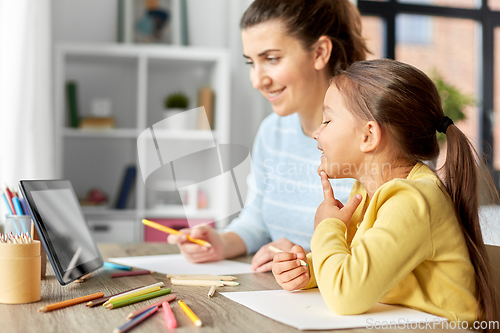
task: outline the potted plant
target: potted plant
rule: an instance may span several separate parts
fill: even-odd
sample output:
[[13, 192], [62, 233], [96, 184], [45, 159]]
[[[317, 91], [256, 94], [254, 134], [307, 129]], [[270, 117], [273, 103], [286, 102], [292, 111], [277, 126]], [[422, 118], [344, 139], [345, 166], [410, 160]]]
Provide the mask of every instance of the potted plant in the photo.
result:
[[169, 95], [164, 99], [164, 118], [172, 118], [166, 122], [167, 128], [181, 130], [186, 128], [188, 126], [186, 117], [173, 117], [180, 113], [187, 110], [189, 103], [189, 99], [185, 94], [181, 92], [177, 92]]
[[[432, 76], [435, 85], [441, 98], [443, 110], [445, 115], [452, 119], [454, 123], [466, 119], [466, 116], [464, 112], [465, 107], [475, 105], [476, 102], [473, 96], [464, 94], [457, 88], [445, 81], [439, 73], [434, 69]], [[442, 133], [437, 133], [437, 138], [441, 148], [445, 147], [446, 135]], [[433, 170], [436, 170], [437, 164], [437, 158], [427, 163]]]

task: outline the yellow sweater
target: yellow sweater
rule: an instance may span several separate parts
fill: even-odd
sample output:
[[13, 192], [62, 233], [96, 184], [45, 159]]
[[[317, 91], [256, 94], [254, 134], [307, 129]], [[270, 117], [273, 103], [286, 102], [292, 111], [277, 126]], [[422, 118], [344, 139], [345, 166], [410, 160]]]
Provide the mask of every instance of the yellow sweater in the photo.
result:
[[341, 220], [333, 218], [324, 219], [316, 228], [311, 241], [311, 252], [308, 256], [311, 280], [305, 289], [318, 286], [323, 298], [330, 309], [339, 314], [359, 314], [365, 312], [378, 302], [401, 305], [444, 317], [452, 321], [466, 321], [473, 324], [477, 303], [475, 296], [475, 274], [461, 228], [455, 214], [451, 199], [443, 185], [431, 169], [419, 162], [412, 170], [406, 179], [394, 179], [381, 186], [370, 201], [361, 183], [355, 183], [350, 197], [360, 192], [363, 200], [351, 219], [348, 231]]

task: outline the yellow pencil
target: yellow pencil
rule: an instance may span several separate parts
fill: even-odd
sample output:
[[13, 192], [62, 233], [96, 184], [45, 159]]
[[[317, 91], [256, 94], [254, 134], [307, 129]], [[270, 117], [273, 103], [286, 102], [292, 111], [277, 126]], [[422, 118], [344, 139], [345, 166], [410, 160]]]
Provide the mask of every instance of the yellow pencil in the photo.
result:
[[180, 306], [191, 320], [192, 320], [195, 325], [195, 326], [200, 327], [202, 324], [202, 322], [196, 314], [181, 300], [179, 300], [178, 303]]
[[116, 302], [135, 297], [150, 293], [156, 291], [160, 290], [162, 288], [159, 286], [153, 286], [155, 287], [144, 288], [146, 289], [141, 289], [129, 294], [117, 296], [111, 298], [103, 304], [103, 306], [107, 306], [108, 304]]
[[[162, 225], [155, 222], [144, 219], [143, 218], [142, 223], [148, 226], [156, 229], [166, 233], [177, 235], [182, 235], [184, 234], [176, 230]], [[212, 245], [208, 242], [200, 239], [196, 239], [189, 236], [190, 235], [185, 235], [189, 241], [204, 246], [211, 247]]]
[[[273, 246], [269, 246], [269, 250], [275, 253], [278, 253], [285, 252]], [[308, 264], [303, 260], [299, 260], [299, 262], [300, 262], [302, 266], [308, 266]]]

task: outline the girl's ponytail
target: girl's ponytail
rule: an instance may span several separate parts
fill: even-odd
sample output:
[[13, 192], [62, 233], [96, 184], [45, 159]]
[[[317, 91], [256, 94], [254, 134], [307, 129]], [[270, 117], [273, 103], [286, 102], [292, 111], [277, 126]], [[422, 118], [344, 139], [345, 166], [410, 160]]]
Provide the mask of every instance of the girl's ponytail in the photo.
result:
[[481, 170], [486, 170], [475, 150], [465, 135], [456, 126], [452, 125], [443, 131], [447, 137], [447, 144], [446, 161], [440, 170], [444, 173], [444, 184], [452, 199], [463, 230], [472, 263], [476, 273], [476, 290], [478, 302], [477, 321], [492, 321], [496, 319], [496, 293], [493, 285], [490, 266], [482, 236], [479, 220], [479, 181], [484, 177], [480, 174]]

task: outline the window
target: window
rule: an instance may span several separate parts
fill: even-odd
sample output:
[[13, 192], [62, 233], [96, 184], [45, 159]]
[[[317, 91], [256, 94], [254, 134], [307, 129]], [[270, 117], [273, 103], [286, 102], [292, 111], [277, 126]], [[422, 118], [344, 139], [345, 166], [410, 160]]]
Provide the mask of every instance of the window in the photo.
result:
[[372, 30], [369, 42], [374, 45], [383, 40], [381, 56], [406, 62], [418, 67], [432, 77], [436, 70], [447, 83], [459, 89], [463, 94], [471, 96], [476, 100], [476, 106], [470, 106], [465, 109], [467, 119], [456, 123], [473, 141], [481, 154], [485, 157], [488, 167], [499, 188], [500, 170], [500, 118], [500, 97], [493, 98], [500, 95], [500, 0], [397, 0], [380, 1], [358, 0], [358, 7], [363, 17], [363, 24], [367, 18], [373, 21], [377, 17], [383, 24], [382, 35], [374, 36]]

